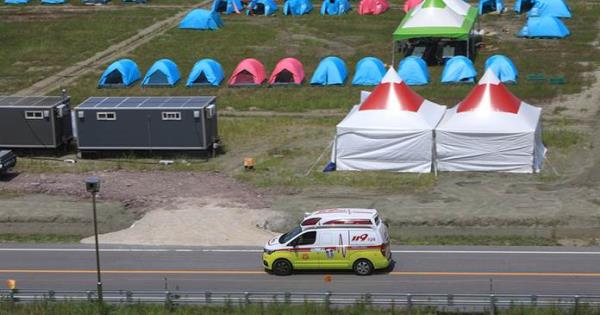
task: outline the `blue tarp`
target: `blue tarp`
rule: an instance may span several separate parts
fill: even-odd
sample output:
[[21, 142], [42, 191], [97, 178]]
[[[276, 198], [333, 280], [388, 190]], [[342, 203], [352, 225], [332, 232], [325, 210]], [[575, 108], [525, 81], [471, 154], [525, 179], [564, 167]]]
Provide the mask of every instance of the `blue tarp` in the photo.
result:
[[424, 85], [429, 84], [430, 78], [426, 62], [422, 58], [415, 56], [409, 56], [400, 61], [397, 71], [400, 78], [408, 85]]
[[223, 26], [223, 23], [220, 18], [219, 14], [213, 11], [209, 11], [204, 9], [194, 9], [183, 18], [180, 23], [179, 26], [180, 29], [212, 30], [215, 30]]
[[29, 3], [29, 0], [5, 0], [4, 3], [5, 4], [25, 4]]
[[224, 78], [224, 72], [221, 64], [216, 61], [212, 59], [203, 59], [196, 62], [189, 75], [186, 85], [187, 87], [200, 86], [219, 86]]
[[141, 75], [137, 65], [135, 62], [129, 59], [121, 59], [112, 63], [103, 73], [98, 83], [98, 88], [111, 87], [126, 87], [131, 85], [140, 79]]
[[519, 31], [517, 35], [521, 37], [555, 38], [563, 38], [571, 34], [568, 29], [559, 18], [554, 17], [550, 16], [530, 16], [527, 20], [525, 26]]
[[273, 14], [277, 11], [277, 4], [272, 0], [252, 0], [247, 6], [246, 15], [260, 15], [269, 16]]
[[240, 14], [243, 9], [242, 1], [238, 0], [214, 0], [213, 5], [212, 3], [211, 11], [220, 12], [224, 13], [228, 15], [229, 14], [235, 13]]
[[41, 3], [44, 4], [63, 4], [67, 1], [63, 0], [41, 0]]
[[313, 75], [311, 79], [310, 84], [315, 85], [343, 85], [347, 78], [347, 72], [345, 62], [341, 58], [334, 56], [330, 56], [321, 60]]
[[365, 57], [357, 63], [355, 71], [352, 82], [353, 85], [360, 85], [371, 86], [378, 85], [381, 81], [386, 72], [385, 66], [383, 62], [379, 59], [374, 57]]
[[180, 79], [179, 71], [176, 64], [172, 61], [168, 59], [162, 59], [155, 62], [152, 66], [147, 72], [142, 82], [142, 87], [163, 86], [175, 86]]
[[286, 0], [283, 7], [283, 14], [286, 15], [300, 15], [307, 14], [311, 12], [313, 8], [312, 4], [310, 0]]
[[569, 8], [566, 3], [562, 0], [536, 0], [534, 6], [529, 12], [529, 16], [549, 16], [565, 18], [571, 18], [572, 16], [571, 12]]
[[455, 56], [447, 61], [442, 74], [441, 81], [443, 83], [474, 83], [477, 73], [475, 69], [472, 61], [468, 58], [464, 56]]
[[511, 59], [506, 56], [502, 55], [493, 55], [486, 60], [485, 65], [485, 71], [489, 69], [493, 71], [493, 72], [502, 82], [507, 83], [516, 83], [518, 78], [518, 72], [514, 64]]
[[521, 13], [523, 13], [531, 9], [531, 8], [534, 4], [535, 0], [515, 0], [514, 7], [513, 6], [514, 11], [520, 14]]
[[342, 15], [351, 10], [351, 6], [348, 0], [324, 0], [324, 1], [321, 7], [320, 14], [323, 15]]
[[503, 1], [504, 0], [479, 0], [479, 13], [480, 15], [491, 12], [495, 12], [500, 13], [504, 12], [505, 8]]

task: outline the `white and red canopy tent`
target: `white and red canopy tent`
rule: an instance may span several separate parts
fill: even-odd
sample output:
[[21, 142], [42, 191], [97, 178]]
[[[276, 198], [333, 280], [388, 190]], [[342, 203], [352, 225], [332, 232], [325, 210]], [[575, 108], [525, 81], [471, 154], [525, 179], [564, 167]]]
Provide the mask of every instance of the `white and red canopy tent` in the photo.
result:
[[542, 143], [541, 116], [541, 108], [532, 106], [524, 102], [512, 94], [489, 69], [481, 79], [479, 83], [462, 102], [447, 111], [442, 121], [436, 129], [436, 168], [441, 171], [495, 171], [525, 173], [537, 172], [541, 169], [546, 150]]
[[401, 80], [394, 69], [391, 67], [380, 83], [360, 105], [356, 105], [350, 112], [336, 127], [336, 135], [332, 155], [332, 160], [336, 165], [336, 170], [381, 170], [401, 172], [431, 172], [433, 160], [433, 130], [444, 114], [446, 107], [428, 101], [416, 93]]

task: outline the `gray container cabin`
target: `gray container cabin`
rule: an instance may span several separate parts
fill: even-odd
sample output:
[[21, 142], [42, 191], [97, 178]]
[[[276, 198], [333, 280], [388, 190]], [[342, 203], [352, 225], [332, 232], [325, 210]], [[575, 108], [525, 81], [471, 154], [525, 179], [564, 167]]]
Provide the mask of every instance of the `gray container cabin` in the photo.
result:
[[217, 124], [216, 99], [213, 95], [200, 97], [91, 97], [84, 101], [75, 111], [75, 117], [79, 151], [83, 157], [90, 157], [96, 153], [110, 151], [211, 151], [215, 149], [218, 141]]
[[65, 96], [61, 97], [47, 96], [28, 96], [24, 97], [10, 96], [0, 96], [0, 148], [15, 149], [56, 149], [67, 145], [73, 139], [70, 112], [69, 97]]

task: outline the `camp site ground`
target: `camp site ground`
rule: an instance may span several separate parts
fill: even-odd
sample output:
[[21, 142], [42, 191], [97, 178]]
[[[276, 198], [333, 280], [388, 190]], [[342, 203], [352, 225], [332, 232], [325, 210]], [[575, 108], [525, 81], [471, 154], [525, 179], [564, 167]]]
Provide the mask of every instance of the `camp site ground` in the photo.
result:
[[[45, 94], [60, 95], [60, 87], [66, 88], [75, 107], [91, 96], [216, 96], [219, 107], [219, 131], [224, 153], [208, 161], [183, 155], [170, 158], [174, 164], [159, 165], [159, 159], [126, 154], [101, 160], [79, 160], [72, 149], [64, 154], [20, 155], [15, 175], [0, 181], [0, 212], [3, 239], [76, 241], [90, 235], [87, 197], [81, 186], [83, 178], [95, 173], [105, 180], [100, 198], [100, 228], [108, 242], [206, 244], [215, 241], [193, 233], [179, 233], [180, 240], [166, 237], [186, 230], [187, 224], [214, 229], [246, 217], [248, 223], [236, 229], [253, 236], [253, 241], [231, 234], [230, 244], [262, 244], [268, 233], [283, 231], [297, 222], [304, 212], [317, 208], [344, 206], [378, 208], [389, 221], [394, 242], [413, 244], [567, 244], [588, 245], [597, 243], [600, 218], [598, 135], [598, 19], [600, 8], [594, 1], [569, 0], [574, 18], [564, 20], [573, 35], [561, 40], [523, 39], [515, 36], [526, 20], [510, 11], [511, 1], [505, 1], [509, 10], [501, 15], [483, 15], [480, 22], [486, 32], [474, 63], [480, 78], [486, 58], [495, 54], [508, 55], [520, 71], [519, 82], [507, 87], [518, 97], [543, 110], [544, 143], [549, 151], [541, 174], [531, 175], [488, 173], [401, 174], [374, 172], [320, 172], [328, 162], [335, 126], [360, 99], [360, 91], [373, 89], [354, 86], [314, 87], [304, 83], [301, 87], [213, 88], [186, 88], [182, 81], [173, 88], [142, 88], [137, 84], [125, 89], [97, 89], [98, 78], [109, 63], [123, 57], [135, 60], [143, 74], [157, 59], [168, 58], [176, 62], [184, 78], [200, 58], [214, 58], [222, 64], [227, 77], [241, 60], [250, 56], [261, 61], [269, 74], [279, 59], [293, 57], [301, 61], [309, 79], [321, 58], [335, 54], [345, 60], [351, 80], [357, 61], [371, 55], [391, 64], [391, 36], [403, 17], [400, 3], [393, 2], [390, 10], [378, 16], [360, 16], [353, 11], [343, 16], [320, 16], [316, 11], [298, 18], [277, 14], [271, 17], [236, 15], [222, 16], [224, 27], [216, 31], [196, 32], [172, 27], [152, 35], [138, 46], [97, 65], [93, 63], [64, 85]], [[0, 37], [11, 44], [0, 47], [0, 94], [9, 95], [32, 87], [37, 82], [88, 59], [144, 29], [191, 9], [195, 1], [153, 1], [145, 5], [123, 5], [117, 1], [105, 6], [81, 6], [76, 3], [49, 7], [37, 5], [0, 7]], [[452, 107], [471, 91], [473, 85], [446, 86], [439, 82], [443, 67], [429, 67], [431, 83], [413, 89], [425, 98]], [[255, 171], [243, 171], [242, 163], [247, 156], [256, 159]], [[197, 216], [219, 213], [221, 220], [207, 222]], [[155, 226], [156, 239], [139, 237]], [[549, 78], [564, 76], [564, 84], [549, 84]], [[546, 81], [527, 80], [528, 75], [542, 75]]]

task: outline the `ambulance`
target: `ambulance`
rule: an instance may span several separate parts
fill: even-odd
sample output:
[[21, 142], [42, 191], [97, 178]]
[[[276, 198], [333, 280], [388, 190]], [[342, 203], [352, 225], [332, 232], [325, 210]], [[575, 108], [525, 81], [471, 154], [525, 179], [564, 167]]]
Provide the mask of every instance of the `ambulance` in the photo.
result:
[[266, 270], [276, 275], [289, 275], [295, 270], [305, 270], [332, 269], [353, 270], [358, 276], [370, 275], [374, 270], [387, 268], [391, 262], [390, 240], [386, 226], [375, 209], [347, 209], [337, 208], [316, 211], [307, 214], [301, 224], [290, 231], [268, 241], [263, 252], [263, 264]]

